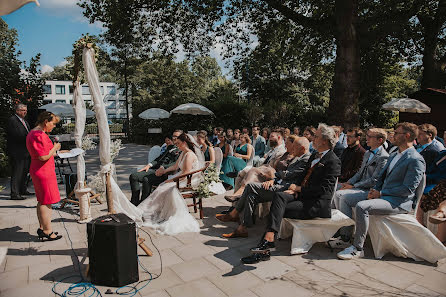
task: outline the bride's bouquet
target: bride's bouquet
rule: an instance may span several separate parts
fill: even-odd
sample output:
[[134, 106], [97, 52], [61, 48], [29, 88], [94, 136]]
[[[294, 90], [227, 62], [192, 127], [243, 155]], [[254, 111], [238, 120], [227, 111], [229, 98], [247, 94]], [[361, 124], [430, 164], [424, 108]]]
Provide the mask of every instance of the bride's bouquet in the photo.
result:
[[210, 164], [204, 173], [204, 178], [202, 182], [201, 182], [196, 190], [198, 193], [198, 198], [206, 198], [210, 196], [212, 192], [210, 189], [210, 185], [213, 183], [219, 183], [222, 181], [218, 178], [221, 173], [222, 172], [218, 171], [214, 164]]

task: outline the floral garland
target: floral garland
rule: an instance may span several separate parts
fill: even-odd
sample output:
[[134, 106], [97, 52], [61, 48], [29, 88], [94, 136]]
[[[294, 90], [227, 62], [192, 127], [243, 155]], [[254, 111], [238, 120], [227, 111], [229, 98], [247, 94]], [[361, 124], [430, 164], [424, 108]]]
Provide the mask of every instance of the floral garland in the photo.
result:
[[88, 135], [82, 138], [82, 149], [85, 151], [89, 150], [93, 150], [96, 149], [97, 145]]
[[87, 33], [86, 35], [82, 34], [82, 37], [73, 44], [73, 48], [72, 52], [74, 59], [74, 63], [72, 71], [73, 77], [73, 82], [74, 82], [80, 79], [79, 74], [81, 73], [82, 65], [82, 57], [83, 49], [86, 48], [91, 48], [94, 50], [95, 56], [95, 61], [99, 60], [98, 59], [99, 53], [99, 48], [96, 43], [97, 41], [96, 37], [91, 36]]
[[214, 164], [210, 164], [207, 168], [204, 173], [204, 178], [203, 180], [195, 190], [196, 190], [198, 194], [198, 198], [207, 198], [211, 196], [211, 192], [209, 188], [209, 185], [213, 182], [217, 183], [222, 181], [218, 178], [221, 173], [222, 172], [218, 171]]

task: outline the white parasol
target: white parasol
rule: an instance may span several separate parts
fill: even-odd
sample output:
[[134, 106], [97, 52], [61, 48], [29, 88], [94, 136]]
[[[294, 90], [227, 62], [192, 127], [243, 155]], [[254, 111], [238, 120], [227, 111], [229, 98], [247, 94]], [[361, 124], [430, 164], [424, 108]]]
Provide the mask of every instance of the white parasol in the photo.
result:
[[429, 113], [431, 112], [431, 108], [425, 104], [415, 99], [405, 98], [394, 98], [389, 102], [381, 106], [385, 110], [404, 112], [415, 113]]
[[193, 103], [186, 103], [180, 105], [173, 109], [170, 113], [186, 114], [197, 115], [215, 115], [212, 111], [205, 107], [201, 105]]
[[[73, 107], [71, 104], [61, 103], [50, 103], [39, 107], [39, 109], [43, 109], [61, 117], [74, 118], [75, 118], [75, 112]], [[86, 109], [86, 118], [90, 118], [94, 117], [94, 112], [88, 109]], [[74, 100], [74, 95], [73, 98]]]
[[22, 6], [32, 2], [36, 3], [37, 6], [40, 6], [38, 0], [4, 0], [0, 1], [0, 14], [1, 16], [9, 14], [22, 7]]
[[150, 108], [140, 113], [138, 116], [143, 119], [150, 120], [157, 120], [161, 119], [168, 118], [170, 117], [170, 113], [167, 111], [163, 109], [157, 108]]

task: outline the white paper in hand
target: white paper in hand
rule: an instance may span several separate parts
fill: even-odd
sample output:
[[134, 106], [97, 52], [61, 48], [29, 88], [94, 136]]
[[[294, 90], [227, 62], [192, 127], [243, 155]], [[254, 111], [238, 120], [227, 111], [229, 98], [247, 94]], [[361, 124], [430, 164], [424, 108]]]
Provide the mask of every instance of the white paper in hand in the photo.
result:
[[58, 156], [61, 158], [70, 158], [75, 157], [79, 155], [84, 152], [84, 150], [80, 148], [74, 148], [68, 152], [62, 153], [58, 153]]

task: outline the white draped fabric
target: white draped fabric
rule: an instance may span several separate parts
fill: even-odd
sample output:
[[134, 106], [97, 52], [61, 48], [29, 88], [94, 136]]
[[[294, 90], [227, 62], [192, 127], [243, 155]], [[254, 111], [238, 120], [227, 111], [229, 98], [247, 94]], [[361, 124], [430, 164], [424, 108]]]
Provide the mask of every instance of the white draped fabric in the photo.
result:
[[[88, 191], [84, 191], [85, 171], [85, 165], [84, 154], [82, 153], [77, 156], [77, 182], [75, 190], [76, 196], [79, 200], [80, 213], [80, 217], [79, 222], [84, 223], [88, 222], [92, 219], [91, 215], [90, 206], [89, 196], [90, 188]], [[75, 143], [77, 148], [82, 148], [82, 138], [84, 133], [86, 118], [86, 110], [84, 101], [82, 97], [80, 83], [79, 81], [76, 81], [74, 87], [73, 97], [75, 116], [75, 124], [74, 137]]]
[[142, 222], [142, 212], [137, 209], [127, 198], [121, 190], [113, 178], [112, 174], [113, 170], [113, 164], [111, 163], [110, 152], [110, 135], [105, 106], [100, 91], [99, 80], [94, 57], [94, 50], [90, 48], [85, 48], [83, 51], [83, 62], [85, 73], [87, 79], [94, 105], [94, 110], [97, 118], [100, 141], [99, 146], [99, 152], [101, 164], [101, 169], [100, 173], [104, 178], [106, 173], [110, 173], [111, 193], [114, 204], [114, 209], [118, 212], [123, 212], [135, 221], [139, 226]]
[[398, 257], [411, 258], [417, 261], [425, 260], [429, 262], [434, 263], [441, 259], [446, 258], [446, 248], [435, 236], [430, 230], [420, 224], [412, 214], [395, 214], [397, 215], [377, 216], [370, 216], [369, 233], [373, 247], [375, 258], [381, 259], [385, 254], [390, 253]]

